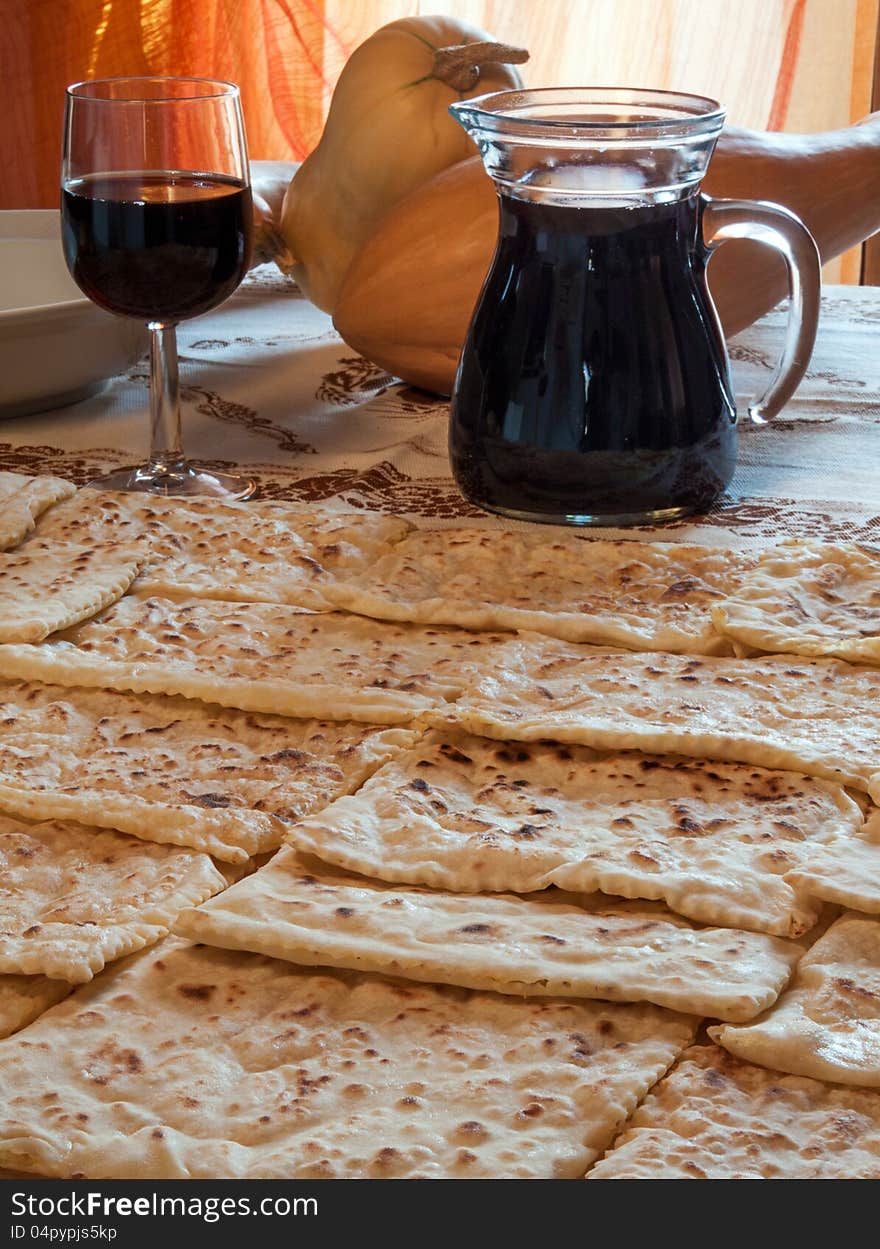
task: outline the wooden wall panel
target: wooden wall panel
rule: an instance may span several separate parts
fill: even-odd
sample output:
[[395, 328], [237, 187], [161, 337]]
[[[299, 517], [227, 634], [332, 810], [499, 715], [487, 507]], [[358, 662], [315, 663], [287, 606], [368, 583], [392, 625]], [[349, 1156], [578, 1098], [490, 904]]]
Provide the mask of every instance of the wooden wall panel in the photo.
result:
[[[864, 246], [860, 278], [863, 284], [870, 285], [880, 285], [880, 235], [876, 235]], [[880, 19], [878, 19], [877, 34], [874, 50], [872, 105], [873, 111], [880, 111]]]

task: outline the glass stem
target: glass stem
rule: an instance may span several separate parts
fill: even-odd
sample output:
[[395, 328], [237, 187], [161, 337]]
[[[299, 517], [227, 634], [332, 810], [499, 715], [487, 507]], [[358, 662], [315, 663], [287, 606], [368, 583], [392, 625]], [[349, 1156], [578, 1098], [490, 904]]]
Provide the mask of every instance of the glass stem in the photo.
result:
[[150, 334], [150, 395], [151, 441], [149, 472], [158, 476], [181, 476], [185, 469], [182, 447], [176, 331], [174, 324], [153, 321], [148, 323]]

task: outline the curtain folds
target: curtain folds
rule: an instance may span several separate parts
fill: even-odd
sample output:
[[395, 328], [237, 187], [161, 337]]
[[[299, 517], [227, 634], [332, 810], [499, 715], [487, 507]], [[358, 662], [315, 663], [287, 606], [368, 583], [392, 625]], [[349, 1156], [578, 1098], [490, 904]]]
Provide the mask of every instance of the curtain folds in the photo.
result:
[[710, 94], [728, 104], [731, 121], [758, 128], [814, 131], [844, 125], [869, 112], [880, 0], [539, 0], [429, 0], [428, 4], [398, 0], [26, 0], [0, 0], [0, 102], [3, 118], [0, 169], [0, 208], [55, 206], [64, 87], [86, 77], [155, 73], [221, 77], [240, 83], [252, 158], [301, 159], [317, 143], [333, 84], [352, 49], [382, 23], [413, 13], [443, 10], [481, 26], [507, 41], [527, 46], [533, 55], [523, 74], [529, 86], [584, 83], [668, 87]]

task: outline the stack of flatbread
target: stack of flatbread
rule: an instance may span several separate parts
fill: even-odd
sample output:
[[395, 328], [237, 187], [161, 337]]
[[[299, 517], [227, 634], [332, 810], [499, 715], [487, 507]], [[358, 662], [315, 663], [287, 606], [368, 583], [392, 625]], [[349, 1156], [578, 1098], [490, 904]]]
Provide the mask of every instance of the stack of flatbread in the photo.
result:
[[282, 503], [228, 504], [80, 491], [59, 480], [0, 475], [0, 1166], [46, 1177], [143, 1178], [880, 1176], [880, 760], [880, 556], [858, 546], [796, 543], [743, 552], [676, 543], [597, 540], [551, 530], [418, 530], [399, 518]]

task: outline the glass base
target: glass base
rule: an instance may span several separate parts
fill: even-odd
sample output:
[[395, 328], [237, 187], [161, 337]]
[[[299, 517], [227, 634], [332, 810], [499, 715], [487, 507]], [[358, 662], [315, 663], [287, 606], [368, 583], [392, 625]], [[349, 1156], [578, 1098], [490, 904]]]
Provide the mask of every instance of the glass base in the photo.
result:
[[468, 499], [485, 511], [511, 519], [533, 523], [587, 527], [597, 527], [614, 528], [640, 525], [649, 526], [678, 520], [696, 513], [695, 507], [681, 506], [629, 513], [542, 513], [512, 509]]
[[92, 480], [87, 483], [90, 488], [132, 492], [140, 492], [167, 497], [213, 497], [228, 501], [244, 500], [252, 496], [256, 489], [256, 483], [251, 479], [230, 474], [209, 472], [191, 465], [184, 465], [178, 471], [158, 471], [148, 466], [131, 466]]

